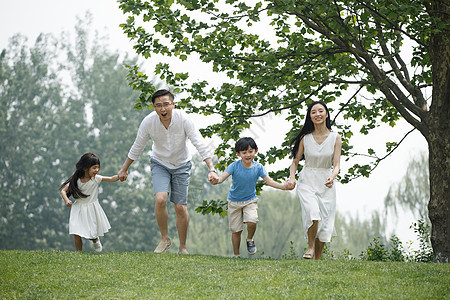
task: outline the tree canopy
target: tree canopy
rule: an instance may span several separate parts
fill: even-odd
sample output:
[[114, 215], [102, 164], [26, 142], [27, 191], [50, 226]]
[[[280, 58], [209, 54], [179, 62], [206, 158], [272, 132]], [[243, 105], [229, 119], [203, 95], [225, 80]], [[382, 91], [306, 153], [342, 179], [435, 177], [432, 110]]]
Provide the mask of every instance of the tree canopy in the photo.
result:
[[[244, 129], [249, 128], [255, 118], [271, 113], [281, 116], [292, 123], [292, 130], [287, 133], [281, 146], [259, 154], [260, 161], [271, 163], [288, 155], [290, 142], [301, 127], [306, 105], [315, 100], [322, 100], [333, 109], [334, 123], [343, 138], [343, 156], [353, 156], [350, 139], [354, 132], [354, 125], [340, 121], [345, 119], [361, 122], [360, 133], [367, 134], [382, 122], [393, 126], [402, 117], [426, 138], [430, 149], [430, 219], [433, 225], [432, 239], [436, 261], [448, 261], [450, 254], [448, 197], [450, 193], [448, 183], [443, 182], [450, 172], [450, 164], [440, 165], [450, 157], [449, 128], [450, 44], [449, 4], [445, 1], [383, 1], [276, 0], [255, 2], [234, 0], [151, 1], [119, 0], [121, 9], [130, 16], [121, 28], [135, 44], [136, 52], [146, 58], [158, 55], [177, 58], [182, 61], [194, 56], [212, 66], [213, 71], [227, 75], [227, 80], [217, 87], [210, 86], [207, 79], [190, 82], [188, 72], [174, 72], [171, 64], [160, 62], [154, 72], [181, 93], [178, 104], [189, 112], [220, 115], [220, 121], [202, 130], [205, 136], [218, 135], [223, 141], [216, 150], [220, 169], [233, 159], [231, 141], [236, 140]], [[150, 106], [149, 97], [154, 89], [140, 69], [131, 66], [129, 76], [132, 86], [142, 92], [136, 104], [137, 108]], [[354, 164], [340, 181], [347, 182], [356, 176], [367, 176], [386, 155], [378, 155], [370, 147], [365, 154], [375, 159], [370, 165]], [[398, 140], [386, 143], [387, 154], [398, 146]], [[270, 174], [276, 179], [287, 176], [286, 169]]]

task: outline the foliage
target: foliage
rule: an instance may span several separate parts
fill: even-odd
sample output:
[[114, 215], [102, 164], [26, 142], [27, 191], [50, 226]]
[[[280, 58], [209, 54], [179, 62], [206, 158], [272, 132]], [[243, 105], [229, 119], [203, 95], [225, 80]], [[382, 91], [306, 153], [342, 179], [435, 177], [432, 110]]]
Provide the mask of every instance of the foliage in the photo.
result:
[[[189, 112], [220, 116], [216, 122], [201, 131], [206, 136], [218, 136], [222, 141], [216, 151], [219, 162], [216, 167], [222, 171], [233, 159], [232, 143], [260, 117], [271, 113], [293, 124], [292, 129], [284, 135], [284, 141], [257, 156], [262, 164], [273, 163], [288, 156], [290, 143], [300, 128], [307, 105], [314, 100], [321, 100], [328, 104], [333, 114], [333, 123], [343, 138], [342, 155], [353, 164], [341, 177], [343, 184], [359, 176], [368, 176], [378, 164], [389, 156], [412, 130], [418, 129], [428, 142], [430, 151], [430, 182], [433, 193], [430, 198], [430, 219], [433, 223], [432, 246], [437, 249], [436, 260], [449, 262], [450, 257], [447, 232], [449, 215], [440, 208], [449, 206], [448, 188], [443, 179], [450, 173], [449, 166], [441, 164], [450, 154], [448, 82], [450, 63], [450, 22], [448, 17], [450, 9], [446, 1], [390, 1], [378, 0], [338, 1], [322, 0], [290, 1], [272, 0], [253, 2], [239, 0], [185, 1], [161, 1], [119, 0], [120, 7], [129, 18], [121, 26], [125, 34], [133, 41], [135, 51], [146, 59], [155, 55], [175, 58], [181, 61], [193, 60], [208, 64], [214, 72], [222, 75], [221, 84], [215, 84], [210, 76], [192, 81], [188, 72], [178, 71], [178, 63], [159, 62], [155, 67], [155, 73], [182, 94], [179, 105]], [[370, 145], [366, 150], [355, 153], [350, 139], [358, 132], [364, 136], [382, 124], [393, 126], [403, 117], [413, 128], [399, 141], [386, 140], [385, 155]], [[147, 107], [152, 89], [145, 84], [147, 78], [131, 67], [132, 85], [139, 86], [141, 94], [135, 106]], [[269, 174], [276, 180], [286, 177], [288, 173], [287, 169]]]
[[394, 234], [391, 238], [390, 251], [386, 249], [385, 245], [381, 243], [380, 238], [376, 237], [370, 245], [360, 254], [361, 259], [371, 261], [400, 261], [423, 262], [428, 263], [433, 261], [433, 250], [430, 243], [430, 229], [429, 225], [425, 223], [423, 219], [421, 219], [412, 224], [410, 228], [413, 228], [415, 233], [417, 233], [419, 240], [419, 248], [415, 250], [411, 250], [408, 252], [403, 246], [402, 242]]
[[373, 239], [373, 240], [364, 252], [361, 253], [360, 257], [365, 260], [372, 261], [387, 261], [389, 255], [384, 245], [380, 243], [380, 239], [377, 237]]
[[427, 204], [430, 197], [429, 168], [428, 167], [429, 161], [426, 153], [419, 153], [418, 156], [413, 158], [409, 163], [403, 176], [399, 182], [391, 186], [384, 200], [387, 210], [392, 210], [394, 214], [398, 214], [398, 207], [411, 211], [417, 219], [425, 219], [429, 225], [428, 212]]
[[[90, 21], [88, 16], [76, 28], [76, 38], [72, 42], [68, 33], [58, 40], [50, 35], [40, 35], [32, 47], [27, 46], [26, 37], [14, 36], [8, 48], [2, 51], [0, 66], [0, 104], [4, 113], [0, 119], [0, 145], [2, 154], [0, 161], [1, 198], [0, 243], [2, 249], [54, 249], [65, 250], [74, 249], [73, 240], [68, 234], [69, 208], [65, 207], [58, 191], [58, 186], [73, 173], [76, 162], [84, 152], [96, 152], [102, 163], [101, 174], [110, 175], [116, 174], [124, 160], [136, 134], [136, 129], [147, 112], [138, 112], [132, 109], [132, 104], [137, 95], [127, 84], [124, 63], [133, 64], [137, 61], [110, 51], [102, 38], [98, 37], [94, 40], [89, 32]], [[103, 183], [100, 190], [100, 201], [113, 227], [102, 242], [107, 250], [126, 250], [132, 245], [133, 250], [152, 250], [157, 243], [156, 221], [151, 215], [153, 205], [149, 200], [147, 188], [151, 183], [144, 163], [136, 162], [126, 183]]]
[[301, 256], [300, 255], [296, 253], [293, 240], [292, 242], [291, 240], [290, 243], [289, 252], [285, 254], [282, 255], [282, 259], [289, 260], [296, 260], [301, 258]]
[[327, 249], [335, 256], [340, 256], [341, 251], [343, 257], [348, 249], [348, 253], [359, 253], [366, 248], [368, 244], [372, 241], [373, 237], [379, 237], [381, 242], [386, 243], [388, 239], [385, 232], [386, 223], [378, 212], [373, 212], [371, 217], [367, 219], [363, 219], [358, 216], [353, 217], [349, 215], [344, 215], [337, 210], [335, 221], [335, 228], [337, 233], [337, 237], [333, 237], [332, 242], [327, 245]]
[[323, 253], [321, 259], [344, 260], [352, 260], [356, 259], [353, 255], [348, 248], [345, 248], [341, 251], [337, 251], [330, 249], [329, 244], [325, 244], [323, 251]]
[[392, 244], [388, 259], [391, 261], [405, 261], [404, 249], [402, 243], [397, 236], [395, 236], [395, 235], [391, 237], [391, 242]]
[[204, 215], [209, 214], [213, 214], [211, 215], [218, 214], [224, 219], [227, 215], [227, 202], [223, 200], [219, 199], [220, 200], [209, 200], [211, 201], [204, 200], [202, 204], [195, 209], [196, 212]]
[[[42, 34], [36, 40], [35, 44], [31, 47], [26, 46], [27, 39], [19, 34], [11, 38], [9, 48], [1, 50], [0, 61], [0, 153], [0, 179], [2, 186], [0, 190], [0, 216], [0, 244], [3, 249], [34, 249], [45, 248], [50, 245], [58, 248], [63, 247], [62, 237], [65, 227], [60, 225], [65, 223], [68, 216], [61, 208], [61, 199], [54, 197], [64, 170], [69, 168], [72, 161], [66, 149], [79, 150], [80, 139], [72, 135], [76, 126], [69, 128], [65, 127], [68, 119], [79, 120], [80, 103], [75, 101], [69, 104], [64, 103], [62, 87], [54, 71], [59, 66], [53, 62], [56, 58], [55, 47], [50, 36]], [[83, 137], [87, 132], [80, 127], [77, 132]]]
[[450, 271], [447, 264], [392, 263], [357, 261], [313, 261], [235, 259], [212, 256], [183, 256], [172, 254], [159, 255], [152, 253], [135, 252], [85, 253], [45, 251], [0, 251], [0, 296], [6, 299], [21, 298], [55, 299], [89, 298], [164, 299], [182, 298], [191, 299], [237, 299], [248, 298], [249, 294], [258, 299], [286, 298], [297, 299], [322, 297], [333, 298], [430, 299], [445, 299], [449, 293], [448, 279]]
[[418, 223], [413, 223], [410, 228], [413, 228], [415, 233], [418, 235], [419, 241], [419, 249], [412, 252], [410, 259], [411, 261], [422, 262], [433, 262], [433, 250], [430, 243], [430, 227], [422, 218], [416, 222]]
[[[189, 73], [174, 73], [170, 65], [162, 62], [156, 65], [156, 74], [175, 87], [175, 91], [187, 92], [187, 96], [181, 99], [181, 105], [192, 113], [215, 114], [221, 117], [219, 122], [210, 126], [201, 132], [207, 136], [218, 135], [223, 141], [215, 152], [220, 160], [218, 166], [221, 171], [231, 160], [232, 151], [229, 141], [239, 138], [240, 133], [251, 125], [252, 119], [270, 113], [281, 114], [294, 125], [292, 130], [286, 134], [284, 145], [260, 155], [261, 163], [272, 162], [284, 158], [288, 153], [289, 142], [298, 130], [307, 104], [314, 100], [322, 100], [327, 103], [341, 102], [331, 107], [344, 118], [363, 122], [360, 132], [366, 135], [381, 122], [394, 126], [401, 115], [416, 126], [411, 114], [399, 108], [400, 100], [413, 114], [422, 115], [421, 110], [428, 103], [420, 90], [431, 83], [430, 59], [427, 54], [430, 32], [446, 32], [448, 24], [432, 18], [421, 4], [404, 0], [396, 5], [380, 1], [375, 3], [363, 1], [353, 2], [343, 1], [330, 5], [330, 1], [320, 0], [304, 1], [300, 4], [292, 1], [264, 1], [251, 4], [238, 1], [219, 2], [215, 1], [148, 1], [120, 0], [120, 8], [129, 15], [127, 22], [121, 25], [124, 31], [135, 44], [135, 51], [147, 59], [156, 54], [175, 57], [183, 61], [197, 53], [201, 61], [212, 64], [212, 71], [226, 75], [227, 79], [219, 88], [207, 81], [188, 83]], [[341, 122], [335, 124], [339, 129], [344, 139], [343, 154], [352, 156], [349, 140], [354, 133], [350, 127]], [[354, 164], [342, 181], [347, 181], [357, 176], [367, 176], [372, 169], [366, 165]], [[411, 45], [413, 55], [408, 63], [418, 71], [411, 76], [402, 57], [403, 44]], [[151, 90], [138, 83], [141, 95], [136, 104], [139, 108], [148, 106]], [[133, 76], [131, 83], [145, 82], [145, 74], [139, 75], [135, 67], [129, 71]], [[382, 159], [372, 149], [368, 149], [368, 154], [374, 158], [373, 169]], [[341, 100], [352, 85], [359, 88], [348, 100]], [[399, 143], [389, 142], [386, 146], [388, 152], [397, 147]], [[368, 100], [358, 96], [363, 90], [373, 97]], [[277, 179], [287, 174], [272, 174]], [[403, 86], [408, 92], [401, 91], [397, 86]], [[392, 68], [383, 74], [385, 66]], [[394, 92], [398, 98], [390, 96]]]

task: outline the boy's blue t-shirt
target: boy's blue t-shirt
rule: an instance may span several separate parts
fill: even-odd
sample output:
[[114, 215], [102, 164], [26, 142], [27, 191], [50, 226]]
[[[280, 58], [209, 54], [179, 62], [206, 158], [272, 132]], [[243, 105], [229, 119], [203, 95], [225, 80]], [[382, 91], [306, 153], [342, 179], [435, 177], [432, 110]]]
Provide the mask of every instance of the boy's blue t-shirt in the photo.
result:
[[256, 198], [256, 184], [259, 177], [264, 178], [267, 176], [267, 172], [264, 167], [259, 163], [253, 160], [253, 164], [251, 168], [244, 167], [241, 160], [239, 160], [234, 162], [227, 167], [225, 171], [232, 176], [232, 184], [228, 196], [228, 200], [240, 202], [251, 200]]

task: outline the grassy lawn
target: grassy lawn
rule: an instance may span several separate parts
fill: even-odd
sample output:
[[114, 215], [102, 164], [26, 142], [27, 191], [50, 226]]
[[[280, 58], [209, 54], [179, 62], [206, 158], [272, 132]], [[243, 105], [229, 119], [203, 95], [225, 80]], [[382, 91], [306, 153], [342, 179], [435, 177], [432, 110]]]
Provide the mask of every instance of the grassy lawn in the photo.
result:
[[106, 252], [102, 253], [86, 252], [12, 251], [0, 251], [0, 299], [42, 299], [55, 298], [60, 299], [89, 298], [122, 299], [181, 298], [185, 299], [200, 298], [218, 299], [231, 298], [256, 298], [260, 299], [281, 298], [302, 298], [399, 299], [450, 299], [450, 264], [439, 264], [380, 262], [329, 260], [317, 261], [301, 260], [239, 259], [211, 256], [141, 253], [143, 252]]

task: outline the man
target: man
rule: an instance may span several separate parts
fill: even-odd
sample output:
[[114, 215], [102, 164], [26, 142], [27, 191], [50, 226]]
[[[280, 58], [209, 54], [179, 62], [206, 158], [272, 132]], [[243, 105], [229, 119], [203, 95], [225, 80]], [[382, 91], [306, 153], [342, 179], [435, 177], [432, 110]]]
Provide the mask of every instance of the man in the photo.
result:
[[191, 158], [187, 146], [187, 138], [191, 141], [209, 168], [208, 180], [213, 180], [218, 178], [213, 165], [210, 151], [199, 131], [195, 129], [193, 122], [189, 119], [185, 113], [175, 109], [174, 96], [169, 90], [158, 90], [152, 97], [154, 111], [144, 118], [139, 128], [136, 139], [129, 152], [127, 158], [118, 174], [120, 181], [126, 180], [129, 166], [140, 156], [150, 137], [153, 142], [151, 154], [151, 165], [152, 179], [155, 195], [155, 213], [161, 236], [161, 241], [154, 251], [156, 253], [164, 253], [172, 244], [168, 234], [168, 218], [167, 201], [170, 187], [170, 201], [174, 203], [176, 214], [176, 223], [180, 242], [178, 254], [189, 254], [186, 247], [186, 241], [189, 218], [187, 207], [188, 188], [190, 176]]

